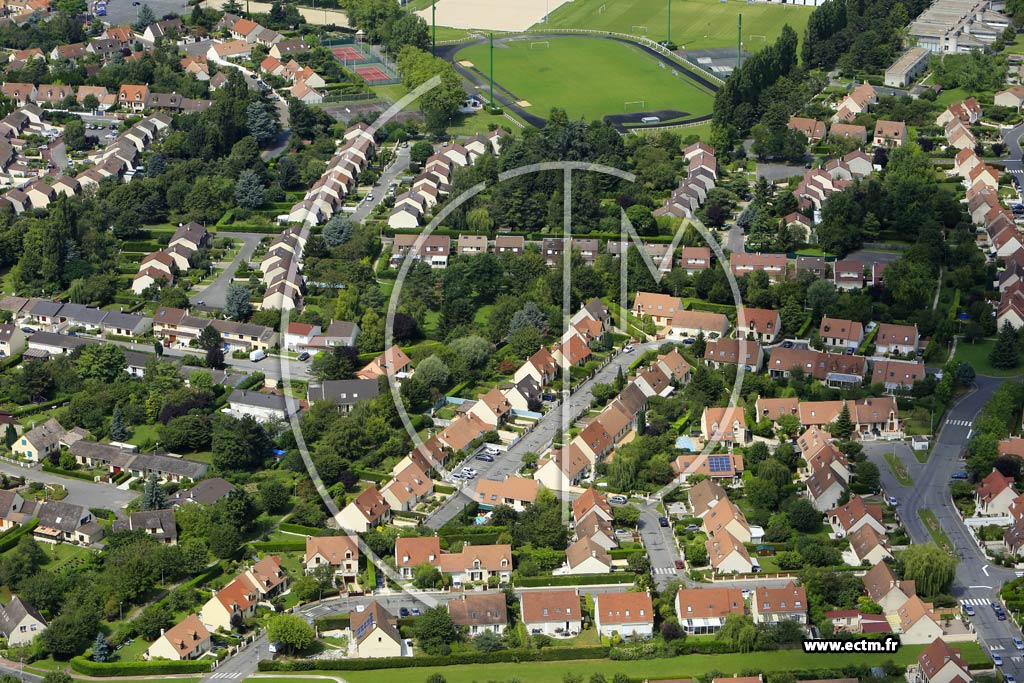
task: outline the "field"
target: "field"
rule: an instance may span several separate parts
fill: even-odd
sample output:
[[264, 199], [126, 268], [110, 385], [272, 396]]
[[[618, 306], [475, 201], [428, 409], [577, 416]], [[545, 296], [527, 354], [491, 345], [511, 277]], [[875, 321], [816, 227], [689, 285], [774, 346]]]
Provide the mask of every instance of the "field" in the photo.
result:
[[[604, 115], [663, 109], [682, 110], [693, 116], [707, 115], [711, 111], [713, 96], [683, 75], [674, 76], [670, 68], [661, 68], [656, 60], [635, 47], [615, 41], [592, 38], [568, 37], [537, 42], [526, 39], [496, 43], [494, 51], [494, 81], [517, 98], [529, 102], [528, 112], [546, 118], [553, 107], [564, 107], [571, 118], [599, 119]], [[471, 61], [483, 74], [488, 72], [488, 44], [478, 44], [459, 51], [457, 59]]]
[[[734, 48], [737, 42], [737, 16], [743, 14], [743, 39], [745, 49], [753, 52], [776, 39], [787, 22], [802, 40], [809, 15], [813, 8], [781, 4], [750, 4], [733, 0], [722, 2], [715, 0], [675, 0], [672, 4], [672, 24], [671, 39], [682, 49]], [[669, 5], [663, 0], [574, 0], [553, 11], [548, 26], [554, 28], [595, 29], [645, 35], [655, 41], [665, 40]], [[543, 29], [545, 24], [536, 24], [533, 29]]]
[[[743, 671], [758, 671], [764, 673], [820, 668], [824, 665], [834, 668], [852, 664], [868, 664], [879, 667], [889, 659], [903, 666], [915, 661], [924, 645], [903, 646], [896, 654], [829, 654], [824, 662], [821, 655], [806, 654], [799, 650], [787, 650], [721, 655], [691, 655], [683, 657], [638, 661], [587, 660], [568, 662], [528, 662], [497, 664], [362, 671], [313, 671], [310, 675], [339, 676], [349, 683], [386, 683], [424, 680], [433, 673], [441, 673], [449, 683], [473, 683], [478, 681], [515, 679], [532, 683], [561, 683], [567, 673], [579, 674], [587, 681], [593, 673], [601, 673], [610, 679], [615, 672], [623, 672], [636, 679], [654, 678], [699, 677], [711, 672], [737, 673]], [[977, 643], [957, 643], [969, 663], [981, 663], [987, 661]], [[315, 683], [299, 674], [292, 679], [298, 683]], [[286, 681], [286, 676], [278, 676], [274, 683]]]

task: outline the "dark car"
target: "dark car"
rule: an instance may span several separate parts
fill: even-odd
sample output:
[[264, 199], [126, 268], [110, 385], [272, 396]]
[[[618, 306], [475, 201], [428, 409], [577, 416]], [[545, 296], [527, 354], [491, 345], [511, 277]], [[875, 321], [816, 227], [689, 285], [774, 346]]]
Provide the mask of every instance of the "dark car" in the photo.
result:
[[488, 462], [494, 462], [495, 458], [487, 453], [480, 453], [475, 456], [476, 459], [481, 461]]
[[409, 609], [405, 607], [401, 607], [399, 611], [400, 618], [401, 617], [409, 617], [410, 613]]
[[680, 570], [685, 568], [685, 566], [684, 562], [680, 559], [675, 559], [674, 564], [675, 568]]
[[296, 360], [301, 361], [305, 361], [309, 359], [311, 355], [307, 352], [301, 352]]
[[960, 471], [952, 474], [951, 478], [955, 480], [964, 480], [968, 479], [968, 473]]
[[669, 527], [670, 525], [669, 521], [667, 517], [662, 516], [658, 518], [659, 525], [662, 527]]
[[793, 343], [792, 342], [787, 340], [782, 343], [782, 347], [788, 349], [793, 347]]
[[21, 329], [23, 333], [28, 334], [33, 334], [37, 331], [33, 328], [29, 327], [22, 327]]

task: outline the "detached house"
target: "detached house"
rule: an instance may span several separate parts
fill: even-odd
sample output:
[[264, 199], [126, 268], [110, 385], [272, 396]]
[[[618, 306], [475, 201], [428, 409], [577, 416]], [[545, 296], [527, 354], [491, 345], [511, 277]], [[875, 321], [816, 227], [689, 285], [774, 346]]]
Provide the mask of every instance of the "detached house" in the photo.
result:
[[350, 626], [355, 643], [357, 656], [363, 658], [399, 657], [406, 654], [405, 642], [398, 631], [394, 617], [377, 602], [373, 600], [363, 612], [352, 612]]
[[363, 532], [385, 523], [390, 519], [391, 513], [390, 506], [375, 486], [370, 486], [352, 500], [341, 512], [339, 516], [340, 527], [348, 531]]
[[213, 596], [203, 605], [199, 617], [204, 625], [211, 630], [223, 629], [230, 632], [239, 622], [254, 615], [257, 602], [270, 599], [286, 590], [288, 585], [288, 577], [281, 568], [280, 556], [268, 556], [247, 568], [223, 588], [214, 592]]
[[803, 586], [797, 586], [791, 582], [780, 588], [773, 588], [762, 586], [755, 588], [754, 595], [751, 600], [751, 615], [755, 624], [765, 624], [791, 620], [804, 624], [808, 623], [807, 614], [808, 608], [806, 592]]
[[652, 600], [649, 592], [628, 591], [616, 593], [602, 593], [594, 596], [594, 619], [595, 627], [601, 636], [611, 638], [615, 633], [624, 639], [633, 637], [649, 638], [653, 635], [654, 613]]
[[1009, 515], [1011, 506], [1018, 494], [1013, 488], [1014, 478], [1006, 476], [994, 469], [976, 487], [975, 491], [978, 514], [984, 516], [1002, 516]]
[[173, 661], [178, 661], [198, 659], [211, 649], [211, 639], [209, 631], [196, 614], [191, 614], [170, 629], [161, 632], [160, 636], [146, 651], [145, 659], [165, 659]]
[[772, 344], [777, 340], [782, 330], [781, 318], [779, 313], [773, 310], [742, 307], [737, 314], [737, 323], [736, 336], [743, 335], [747, 338], [766, 344]]
[[48, 624], [41, 614], [31, 605], [15, 594], [6, 605], [0, 607], [0, 635], [6, 639], [10, 647], [22, 647], [30, 645], [36, 636], [46, 630]]
[[885, 323], [880, 323], [875, 340], [876, 354], [898, 354], [903, 355], [917, 352], [919, 342], [919, 333], [916, 325], [904, 325]]
[[576, 635], [582, 630], [582, 613], [579, 593], [577, 589], [561, 589], [557, 590], [543, 590], [523, 592], [520, 597], [521, 617], [528, 634], [565, 635]]
[[856, 349], [864, 341], [864, 328], [860, 322], [834, 318], [824, 316], [819, 327], [819, 338], [826, 347], [847, 349], [851, 348]]
[[913, 683], [961, 683], [973, 681], [973, 677], [966, 661], [962, 658], [960, 650], [950, 647], [945, 641], [937, 637], [918, 656], [916, 668], [912, 666], [908, 668], [907, 680]]
[[311, 573], [320, 566], [326, 565], [331, 567], [336, 577], [340, 577], [346, 585], [356, 583], [359, 569], [359, 552], [357, 540], [349, 535], [339, 535], [337, 536], [307, 536], [305, 552], [301, 560], [305, 568], [306, 573]]
[[745, 601], [740, 588], [715, 587], [707, 588], [679, 589], [675, 601], [675, 612], [680, 626], [688, 635], [700, 635], [715, 634], [720, 630], [729, 614], [743, 615], [745, 611]]
[[54, 453], [59, 451], [61, 439], [66, 432], [54, 418], [50, 418], [45, 422], [37, 425], [29, 431], [23, 433], [11, 446], [12, 452], [34, 462], [40, 462]]
[[701, 435], [705, 442], [720, 442], [728, 448], [734, 445], [744, 446], [749, 442], [744, 410], [739, 407], [726, 407], [720, 408], [706, 407], [701, 419]]
[[454, 625], [461, 629], [465, 629], [471, 637], [483, 632], [487, 631], [497, 634], [503, 633], [508, 624], [507, 608], [504, 594], [500, 592], [496, 593], [474, 593], [464, 594], [460, 597], [447, 602], [448, 611]]
[[911, 597], [916, 596], [916, 586], [914, 581], [902, 581], [898, 579], [890, 566], [883, 561], [870, 569], [862, 578], [867, 596], [882, 607], [884, 613], [889, 614], [895, 612], [903, 606]]

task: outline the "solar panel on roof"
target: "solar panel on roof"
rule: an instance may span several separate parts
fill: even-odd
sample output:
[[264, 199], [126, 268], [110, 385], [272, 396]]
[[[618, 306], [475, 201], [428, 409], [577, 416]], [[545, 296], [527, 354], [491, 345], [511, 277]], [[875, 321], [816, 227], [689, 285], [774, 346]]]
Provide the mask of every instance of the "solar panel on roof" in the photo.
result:
[[358, 627], [355, 636], [357, 640], [361, 639], [367, 631], [371, 630], [374, 626], [374, 615], [371, 613], [365, 622]]
[[710, 472], [727, 472], [732, 470], [731, 461], [729, 456], [709, 456], [708, 462]]

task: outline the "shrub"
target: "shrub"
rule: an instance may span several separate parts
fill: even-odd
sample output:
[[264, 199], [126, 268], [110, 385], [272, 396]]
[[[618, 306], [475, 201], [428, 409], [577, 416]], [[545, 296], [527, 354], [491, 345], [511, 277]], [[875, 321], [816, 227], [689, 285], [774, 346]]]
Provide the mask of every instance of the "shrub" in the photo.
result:
[[71, 658], [71, 667], [75, 672], [85, 675], [97, 677], [125, 676], [140, 677], [153, 676], [167, 674], [182, 674], [205, 673], [210, 671], [211, 660], [187, 661], [116, 662], [112, 663], [104, 663], [94, 662], [82, 656]]

